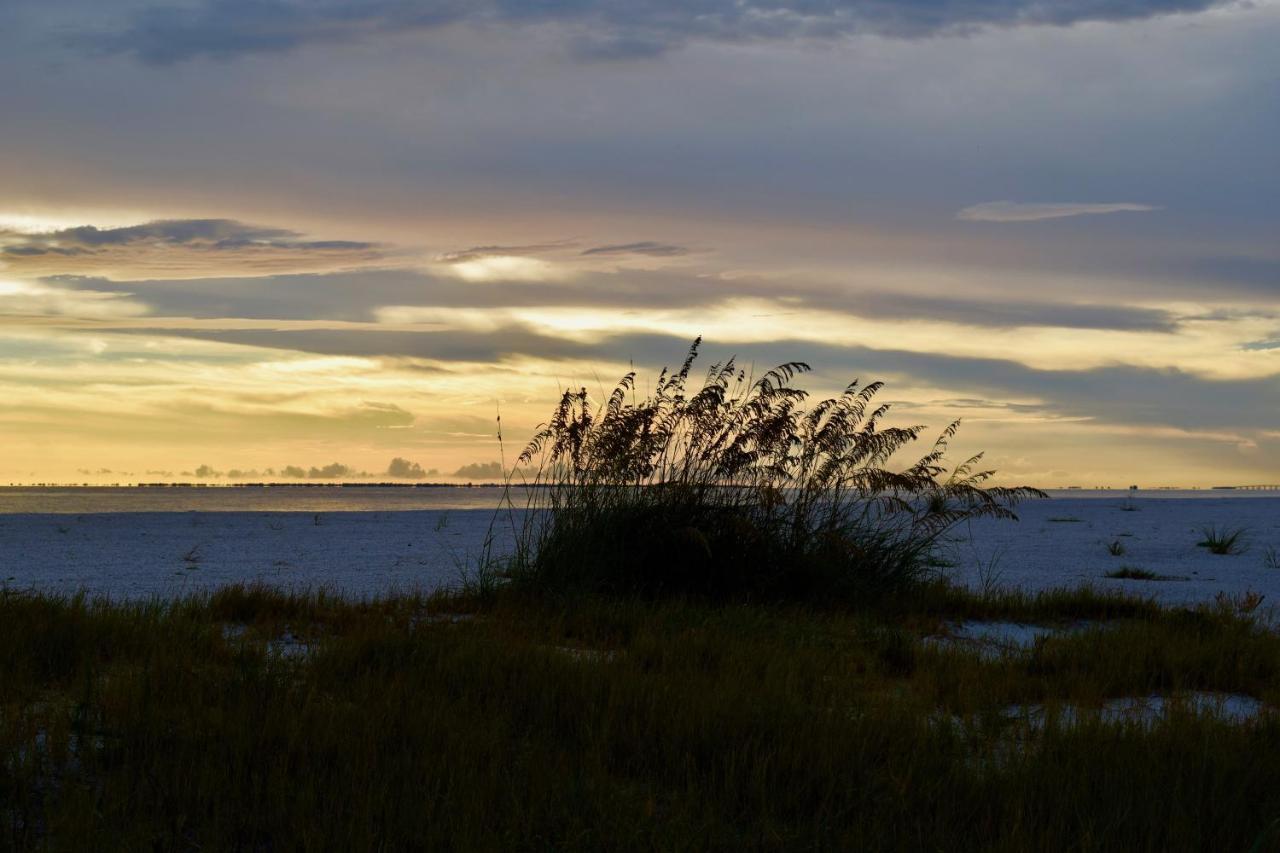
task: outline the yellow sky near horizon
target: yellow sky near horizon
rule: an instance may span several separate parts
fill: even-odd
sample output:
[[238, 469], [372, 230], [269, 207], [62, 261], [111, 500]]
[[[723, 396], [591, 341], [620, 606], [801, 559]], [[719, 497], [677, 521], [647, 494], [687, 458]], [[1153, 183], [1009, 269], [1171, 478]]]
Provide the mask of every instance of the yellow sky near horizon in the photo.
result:
[[410, 16], [399, 3], [254, 4], [192, 0], [157, 17], [153, 3], [17, 3], [0, 34], [0, 115], [6, 116], [0, 174], [0, 483], [135, 481], [330, 467], [382, 478], [397, 457], [444, 478], [498, 461], [497, 412], [512, 456], [568, 386], [604, 393], [632, 365], [648, 381], [702, 335], [705, 364], [733, 355], [758, 370], [795, 358], [815, 367], [802, 383], [817, 395], [835, 394], [849, 379], [884, 379], [899, 422], [941, 426], [963, 417], [957, 456], [983, 449], [1004, 483], [1181, 486], [1280, 481], [1280, 170], [1280, 111], [1271, 108], [1280, 67], [1280, 0], [1254, 2], [869, 4], [712, 3], [714, 15], [666, 0], [621, 12], [616, 4], [463, 4], [446, 23]]
[[[1248, 480], [1262, 454], [1257, 429], [1113, 422], [1055, 403], [1054, 394], [1037, 392], [1034, 376], [1082, 378], [1112, 370], [1154, 371], [1208, 383], [1266, 381], [1277, 373], [1277, 350], [1247, 348], [1277, 331], [1276, 318], [1209, 301], [1144, 301], [1124, 307], [1146, 312], [1135, 329], [1053, 326], [1053, 303], [1027, 323], [984, 327], [980, 308], [964, 305], [958, 317], [907, 316], [890, 304], [887, 316], [860, 316], [857, 291], [839, 287], [836, 273], [718, 272], [706, 254], [581, 256], [579, 249], [533, 247], [527, 256], [492, 246], [473, 260], [445, 263], [426, 249], [386, 251], [420, 285], [391, 295], [426, 295], [440, 281], [460, 283], [463, 294], [501, 287], [498, 305], [378, 304], [376, 293], [361, 299], [361, 276], [382, 273], [386, 261], [357, 246], [341, 288], [366, 319], [308, 317], [306, 298], [297, 298], [296, 317], [239, 316], [237, 299], [251, 304], [255, 295], [219, 293], [227, 277], [251, 279], [267, 297], [280, 275], [326, 277], [307, 257], [306, 240], [294, 236], [227, 255], [207, 245], [125, 243], [112, 252], [141, 259], [118, 272], [139, 279], [83, 278], [84, 266], [51, 278], [49, 267], [7, 263], [0, 277], [0, 388], [8, 441], [0, 455], [0, 482], [123, 482], [194, 479], [197, 469], [243, 472], [242, 479], [262, 479], [267, 471], [341, 463], [358, 476], [383, 477], [391, 457], [408, 458], [445, 480], [464, 466], [498, 460], [495, 415], [502, 411], [511, 455], [547, 414], [561, 389], [582, 384], [603, 393], [633, 362], [651, 377], [662, 364], [678, 362], [689, 339], [702, 334], [713, 359], [734, 353], [763, 369], [770, 357], [812, 361], [818, 371], [804, 383], [818, 394], [835, 393], [847, 378], [886, 378], [901, 419], [941, 426], [952, 417], [964, 417], [961, 450], [986, 449], [1002, 480], [1042, 485], [1128, 483], [1199, 486]], [[599, 281], [625, 282], [629, 275], [659, 276], [662, 287], [706, 289], [697, 301], [615, 306], [597, 304]], [[1020, 386], [999, 395], [946, 381], [951, 363], [1025, 372]], [[981, 290], [962, 286], [962, 272], [903, 268], [896, 276], [912, 276], [918, 293]], [[53, 219], [40, 228], [10, 226], [8, 245], [59, 245]], [[1215, 461], [1169, 463], [1170, 450], [1188, 445], [1211, 449]], [[521, 287], [551, 286], [552, 304], [519, 304]], [[875, 266], [845, 276], [892, 282], [891, 270]], [[155, 290], [156, 267], [190, 273]], [[445, 357], [431, 357], [432, 336], [450, 336]], [[895, 352], [935, 361], [929, 365], [895, 364]], [[1065, 302], [1105, 315], [1117, 306]], [[1045, 285], [1061, 292], [1062, 282], [1045, 273]], [[176, 311], [179, 296], [199, 311]]]

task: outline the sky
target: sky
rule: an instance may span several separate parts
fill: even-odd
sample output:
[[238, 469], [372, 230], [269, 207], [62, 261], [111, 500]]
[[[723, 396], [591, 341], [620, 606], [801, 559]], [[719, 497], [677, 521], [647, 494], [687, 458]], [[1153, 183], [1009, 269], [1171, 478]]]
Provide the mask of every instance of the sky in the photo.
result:
[[283, 478], [488, 479], [513, 458], [565, 388], [585, 385], [599, 397], [633, 364], [645, 380], [703, 336], [703, 364], [731, 356], [760, 369], [794, 359], [813, 365], [803, 384], [824, 395], [852, 380], [884, 380], [895, 421], [941, 427], [961, 416], [957, 453], [984, 451], [1003, 482], [1038, 485], [1199, 486], [1280, 482], [1280, 22], [1280, 0], [360, 0], [0, 0], [0, 482], [112, 482]]

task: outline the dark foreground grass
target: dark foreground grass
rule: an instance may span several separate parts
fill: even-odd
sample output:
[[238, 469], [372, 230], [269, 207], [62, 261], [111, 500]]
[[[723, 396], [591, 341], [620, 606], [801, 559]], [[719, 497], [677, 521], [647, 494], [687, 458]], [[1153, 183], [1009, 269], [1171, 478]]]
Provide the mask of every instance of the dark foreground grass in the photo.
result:
[[[1275, 706], [1280, 674], [1280, 638], [1228, 606], [1172, 613], [1138, 600], [1091, 592], [976, 598], [939, 585], [904, 603], [869, 612], [572, 597], [402, 598], [360, 603], [239, 588], [174, 604], [115, 605], [7, 593], [0, 604], [0, 848], [70, 850], [602, 850], [1228, 850], [1277, 849], [1280, 837], [1265, 834], [1280, 815], [1280, 722], [1268, 715], [1242, 727], [1181, 713], [1151, 727], [1093, 722], [1034, 730], [999, 713], [1013, 703], [1090, 706], [1112, 697], [1196, 689], [1247, 693]], [[991, 657], [920, 640], [949, 620], [976, 616], [1064, 623], [1105, 619], [1087, 630], [1042, 641], [1026, 654]]]

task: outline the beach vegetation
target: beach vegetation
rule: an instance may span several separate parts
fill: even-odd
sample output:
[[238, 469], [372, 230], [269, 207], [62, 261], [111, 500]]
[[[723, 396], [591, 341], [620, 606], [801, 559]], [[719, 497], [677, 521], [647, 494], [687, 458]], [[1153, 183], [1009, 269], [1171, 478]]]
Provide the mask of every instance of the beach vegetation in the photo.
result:
[[[1125, 696], [1241, 695], [1272, 709], [1280, 702], [1280, 638], [1251, 616], [1229, 608], [1159, 609], [1148, 601], [1085, 589], [988, 597], [933, 582], [884, 608], [836, 610], [796, 604], [717, 605], [689, 599], [581, 595], [570, 601], [504, 587], [486, 602], [460, 594], [353, 599], [241, 586], [170, 602], [119, 602], [7, 592], [0, 597], [0, 850], [550, 849], [561, 850], [745, 849], [1114, 850], [1246, 850], [1267, 837], [1280, 805], [1280, 720], [1270, 710], [1236, 721], [1184, 704], [1154, 719], [1125, 722], [1086, 713]], [[997, 654], [927, 641], [948, 625], [977, 618], [1062, 626], [1025, 650]], [[1039, 723], [1028, 718], [1027, 707], [1047, 709]]]
[[793, 381], [810, 368], [802, 362], [788, 362], [755, 377], [731, 359], [711, 366], [700, 385], [690, 379], [700, 341], [695, 341], [679, 369], [662, 371], [652, 392], [641, 397], [635, 372], [628, 373], [603, 400], [592, 399], [585, 388], [565, 391], [551, 416], [520, 454], [515, 475], [528, 498], [515, 531], [516, 547], [505, 574], [518, 585], [543, 592], [670, 596], [692, 595], [711, 600], [792, 601], [851, 601], [899, 593], [924, 579], [945, 555], [938, 553], [942, 537], [959, 523], [980, 517], [1013, 518], [1017, 501], [1044, 495], [1035, 489], [994, 486], [980, 453], [952, 466], [945, 458], [960, 422], [950, 423], [921, 455], [909, 455], [926, 428], [887, 425], [890, 406], [877, 400], [883, 383], [851, 384], [839, 396], [814, 402]]
[[1124, 579], [1150, 581], [1159, 580], [1167, 580], [1172, 579], [1168, 576], [1162, 575], [1144, 568], [1129, 566], [1123, 566], [1118, 569], [1106, 573], [1106, 577], [1116, 579]]
[[1236, 555], [1244, 552], [1246, 548], [1244, 537], [1247, 532], [1245, 528], [1231, 528], [1212, 525], [1202, 529], [1202, 540], [1197, 543], [1197, 547], [1202, 547], [1217, 555]]

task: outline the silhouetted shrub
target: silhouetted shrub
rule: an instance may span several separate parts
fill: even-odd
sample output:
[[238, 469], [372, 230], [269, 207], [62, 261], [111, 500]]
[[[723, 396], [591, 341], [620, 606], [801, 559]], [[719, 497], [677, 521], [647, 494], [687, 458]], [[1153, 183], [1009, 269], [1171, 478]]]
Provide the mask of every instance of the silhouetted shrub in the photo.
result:
[[634, 372], [625, 375], [604, 403], [594, 404], [584, 389], [564, 393], [549, 423], [540, 429], [520, 456], [515, 476], [531, 488], [509, 573], [514, 582], [542, 590], [780, 600], [865, 597], [900, 590], [920, 579], [937, 559], [940, 536], [960, 522], [980, 516], [1015, 518], [1011, 508], [1019, 499], [1043, 495], [1035, 489], [986, 486], [994, 472], [977, 468], [981, 453], [948, 471], [943, 459], [959, 422], [950, 423], [925, 455], [901, 468], [890, 467], [896, 456], [919, 439], [923, 426], [883, 427], [889, 406], [874, 402], [883, 383], [852, 384], [839, 396], [806, 407], [807, 394], [790, 383], [809, 366], [798, 362], [782, 364], [755, 380], [731, 360], [712, 366], [700, 389], [687, 386], [700, 339], [676, 372], [662, 371], [653, 394], [639, 399]]

